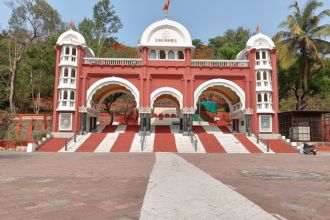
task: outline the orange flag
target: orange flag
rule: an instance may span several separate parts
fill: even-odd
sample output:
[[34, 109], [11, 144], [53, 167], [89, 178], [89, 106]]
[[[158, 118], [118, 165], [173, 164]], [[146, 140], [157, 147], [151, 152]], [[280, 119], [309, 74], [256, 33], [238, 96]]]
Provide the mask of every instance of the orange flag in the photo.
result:
[[170, 1], [171, 0], [167, 0], [167, 1], [164, 6], [163, 10], [166, 11], [169, 9]]

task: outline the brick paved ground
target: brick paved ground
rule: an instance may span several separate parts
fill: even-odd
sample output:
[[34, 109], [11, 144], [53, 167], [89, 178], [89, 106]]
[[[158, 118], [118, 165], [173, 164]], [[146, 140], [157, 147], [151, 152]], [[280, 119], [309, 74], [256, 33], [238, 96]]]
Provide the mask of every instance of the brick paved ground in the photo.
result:
[[[86, 153], [60, 154], [36, 153], [32, 154], [0, 152], [0, 219], [120, 219], [138, 219], [149, 178], [155, 162], [155, 154], [100, 154]], [[330, 154], [306, 157], [301, 155], [250, 155], [218, 154], [178, 154], [184, 159], [234, 189], [265, 210], [271, 213], [275, 213], [290, 219], [329, 219], [330, 213]]]
[[186, 160], [234, 189], [262, 208], [269, 212], [278, 214], [288, 219], [297, 219], [330, 220], [330, 154], [320, 154], [317, 156], [307, 156], [295, 154], [257, 155], [224, 155], [206, 154], [204, 155], [180, 155]]
[[71, 154], [46, 154], [42, 153], [28, 154], [14, 154], [0, 153], [0, 219], [48, 219], [118, 219], [116, 218], [138, 219], [148, 181], [154, 162], [155, 158], [153, 154], [82, 154], [77, 153]]

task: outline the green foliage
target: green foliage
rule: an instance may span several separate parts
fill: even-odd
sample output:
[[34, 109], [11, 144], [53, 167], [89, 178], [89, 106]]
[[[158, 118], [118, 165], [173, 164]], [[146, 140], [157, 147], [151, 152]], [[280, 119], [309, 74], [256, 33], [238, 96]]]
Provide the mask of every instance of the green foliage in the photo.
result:
[[78, 24], [79, 32], [82, 33], [86, 38], [87, 44], [92, 48], [97, 56], [102, 56], [106, 47], [108, 47], [114, 40], [113, 34], [116, 34], [122, 28], [122, 24], [119, 17], [116, 14], [114, 7], [109, 0], [99, 0], [95, 5], [93, 9], [93, 19], [86, 18]]
[[32, 131], [32, 136], [35, 141], [41, 141], [43, 137], [46, 137], [47, 133], [47, 131], [45, 130], [39, 130], [37, 129]]
[[221, 36], [209, 39], [209, 44], [207, 45], [211, 48], [215, 49], [215, 53], [214, 58], [217, 59], [235, 59], [237, 54], [242, 50], [245, 48], [246, 43], [250, 37], [251, 35], [251, 31], [242, 27], [240, 27], [235, 30], [231, 29], [228, 30]]
[[279, 32], [274, 36], [274, 40], [278, 49], [278, 56], [281, 68], [285, 70], [288, 70], [298, 62], [299, 70], [298, 83], [296, 83], [294, 90], [297, 101], [296, 110], [302, 110], [308, 107], [308, 100], [312, 94], [313, 95], [316, 90], [313, 86], [311, 80], [317, 66], [321, 66], [325, 69], [325, 64], [321, 54], [325, 55], [330, 53], [330, 44], [327, 40], [330, 35], [330, 24], [322, 24], [322, 19], [330, 16], [330, 10], [328, 9], [322, 11], [316, 14], [316, 10], [322, 7], [323, 3], [316, 0], [312, 0], [307, 2], [303, 8], [301, 8], [296, 0], [289, 8], [294, 10], [287, 18], [287, 20], [281, 23], [279, 26], [285, 30]]

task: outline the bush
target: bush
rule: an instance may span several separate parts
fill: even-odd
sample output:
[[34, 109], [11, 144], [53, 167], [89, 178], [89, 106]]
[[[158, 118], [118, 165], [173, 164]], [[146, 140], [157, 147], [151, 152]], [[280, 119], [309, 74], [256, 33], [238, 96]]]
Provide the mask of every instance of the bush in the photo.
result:
[[47, 131], [45, 130], [33, 130], [32, 132], [32, 136], [35, 141], [39, 141], [44, 137], [46, 137]]

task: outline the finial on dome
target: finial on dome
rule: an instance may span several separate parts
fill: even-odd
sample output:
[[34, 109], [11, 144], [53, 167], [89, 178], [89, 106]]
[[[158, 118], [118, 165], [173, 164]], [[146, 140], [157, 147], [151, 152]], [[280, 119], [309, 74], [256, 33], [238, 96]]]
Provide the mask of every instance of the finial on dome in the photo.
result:
[[260, 30], [259, 23], [256, 28], [256, 33], [260, 33]]
[[71, 30], [73, 27], [73, 22], [74, 21], [70, 20], [70, 23], [69, 26]]

